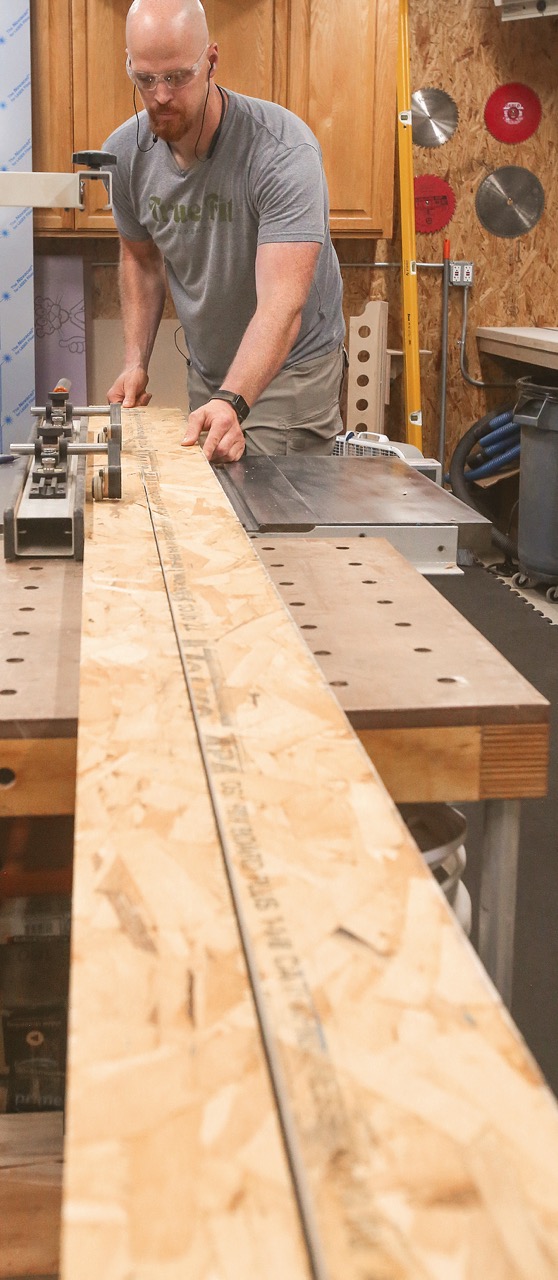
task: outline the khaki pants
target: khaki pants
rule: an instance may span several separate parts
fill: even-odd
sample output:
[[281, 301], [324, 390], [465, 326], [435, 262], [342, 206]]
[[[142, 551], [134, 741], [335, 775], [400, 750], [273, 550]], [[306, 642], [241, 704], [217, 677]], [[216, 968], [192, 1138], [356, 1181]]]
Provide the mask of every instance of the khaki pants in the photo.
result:
[[[336, 437], [343, 430], [339, 404], [345, 361], [343, 345], [325, 356], [292, 366], [279, 372], [257, 401], [243, 427], [246, 440], [246, 454], [284, 455], [295, 452], [307, 452], [317, 454], [332, 454]], [[195, 370], [188, 366], [188, 390], [191, 411], [197, 409], [211, 397], [211, 390]]]

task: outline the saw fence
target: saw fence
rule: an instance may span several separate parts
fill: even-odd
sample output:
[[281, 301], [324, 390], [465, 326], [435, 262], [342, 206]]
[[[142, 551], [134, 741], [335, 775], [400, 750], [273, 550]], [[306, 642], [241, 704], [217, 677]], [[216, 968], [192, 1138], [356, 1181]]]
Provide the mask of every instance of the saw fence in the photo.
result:
[[123, 501], [96, 506], [85, 548], [77, 773], [69, 1045], [61, 1280], [286, 1280], [437, 1280], [443, 1276], [551, 1280], [558, 1268], [558, 1112], [542, 1078], [405, 828], [390, 798], [294, 624], [200, 450], [181, 450], [179, 413], [131, 410], [124, 418]]

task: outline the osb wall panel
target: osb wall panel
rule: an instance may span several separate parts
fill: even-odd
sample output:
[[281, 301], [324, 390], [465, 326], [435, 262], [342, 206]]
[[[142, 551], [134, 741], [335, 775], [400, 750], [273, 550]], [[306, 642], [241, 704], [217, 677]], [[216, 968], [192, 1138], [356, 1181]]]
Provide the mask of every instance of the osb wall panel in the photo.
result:
[[[409, 0], [412, 91], [427, 86], [442, 88], [454, 98], [459, 110], [459, 127], [451, 140], [438, 149], [413, 148], [415, 174], [434, 173], [450, 183], [456, 195], [456, 211], [446, 230], [435, 234], [417, 234], [417, 260], [441, 262], [444, 237], [451, 239], [451, 257], [474, 260], [476, 281], [469, 297], [468, 352], [470, 373], [477, 379], [505, 381], [526, 371], [507, 363], [479, 358], [474, 333], [478, 325], [513, 325], [554, 326], [558, 324], [555, 278], [557, 243], [558, 168], [556, 158], [558, 135], [558, 18], [548, 18], [502, 23], [492, 0], [451, 0], [443, 6], [436, 0]], [[519, 238], [505, 239], [488, 234], [477, 219], [475, 208], [476, 189], [489, 172], [504, 165], [518, 165], [530, 169], [542, 182], [546, 198], [545, 212], [534, 230]], [[441, 272], [418, 269], [420, 345], [433, 353], [420, 359], [425, 453], [436, 452], [439, 416]], [[447, 458], [466, 429], [487, 410], [514, 397], [514, 390], [477, 390], [464, 382], [459, 369], [462, 291], [450, 291], [449, 352], [447, 403]], [[486, 99], [497, 86], [514, 81], [526, 83], [539, 94], [543, 114], [537, 133], [520, 145], [511, 145], [496, 141], [483, 124]], [[400, 346], [400, 279], [398, 270], [344, 268], [346, 309], [356, 314], [368, 297], [387, 299], [390, 309], [389, 345]], [[337, 243], [340, 258], [383, 261], [401, 256], [397, 225], [393, 241], [374, 245]], [[385, 419], [392, 439], [401, 437], [401, 387], [397, 387]]]

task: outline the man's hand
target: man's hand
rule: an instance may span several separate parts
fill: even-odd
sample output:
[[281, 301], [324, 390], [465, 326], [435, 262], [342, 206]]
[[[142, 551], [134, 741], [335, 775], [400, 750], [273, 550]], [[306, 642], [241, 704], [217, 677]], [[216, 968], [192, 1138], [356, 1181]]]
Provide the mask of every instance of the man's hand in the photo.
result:
[[186, 434], [182, 442], [182, 446], [190, 446], [197, 443], [201, 434], [208, 432], [203, 451], [209, 461], [232, 462], [239, 460], [245, 449], [245, 439], [234, 408], [224, 400], [212, 399], [190, 414]]
[[145, 406], [151, 401], [151, 394], [146, 392], [146, 387], [149, 379], [147, 372], [141, 365], [135, 365], [124, 370], [115, 381], [107, 393], [108, 403], [120, 403], [126, 408]]

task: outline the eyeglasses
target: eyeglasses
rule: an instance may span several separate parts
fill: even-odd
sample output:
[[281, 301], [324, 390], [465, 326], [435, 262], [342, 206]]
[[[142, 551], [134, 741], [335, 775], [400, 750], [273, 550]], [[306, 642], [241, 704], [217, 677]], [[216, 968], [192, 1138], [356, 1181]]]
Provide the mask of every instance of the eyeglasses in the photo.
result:
[[126, 63], [127, 74], [141, 93], [152, 93], [159, 83], [163, 83], [170, 89], [174, 91], [182, 88], [193, 81], [199, 73], [208, 46], [206, 45], [197, 61], [190, 67], [173, 71], [165, 74], [157, 75], [133, 71], [129, 54]]

